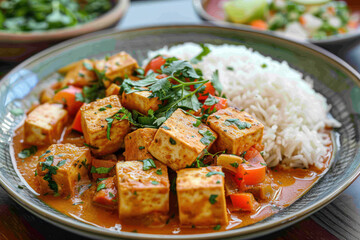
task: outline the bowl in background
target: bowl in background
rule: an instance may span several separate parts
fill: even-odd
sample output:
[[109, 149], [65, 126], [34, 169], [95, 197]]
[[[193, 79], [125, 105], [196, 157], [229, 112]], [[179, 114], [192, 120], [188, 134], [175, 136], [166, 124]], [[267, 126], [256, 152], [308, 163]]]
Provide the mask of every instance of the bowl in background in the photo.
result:
[[[227, 27], [233, 27], [243, 29], [254, 29], [250, 26], [245, 24], [234, 23], [227, 21], [225, 15], [224, 11], [221, 7], [223, 3], [230, 0], [193, 0], [193, 6], [196, 12], [200, 18], [211, 23], [215, 25]], [[314, 44], [326, 47], [327, 46], [344, 44], [356, 39], [360, 39], [360, 26], [358, 29], [352, 32], [330, 36], [328, 38], [319, 40], [315, 39], [309, 39], [305, 40], [299, 39], [295, 37], [290, 39], [305, 42], [310, 42]], [[344, 0], [348, 5], [351, 12], [360, 12], [360, 0]], [[266, 32], [283, 37], [284, 37], [284, 34], [274, 31], [266, 30]], [[210, 10], [207, 6], [211, 6]], [[261, 30], [255, 30], [256, 31], [263, 31]]]
[[85, 34], [101, 30], [115, 26], [118, 22], [125, 14], [130, 4], [130, 0], [113, 0], [113, 6], [109, 11], [94, 19], [86, 23], [77, 25], [70, 27], [40, 32], [40, 31], [11, 33], [3, 31], [0, 31], [0, 61], [13, 62], [19, 62], [42, 50], [51, 46], [63, 40], [79, 36]]

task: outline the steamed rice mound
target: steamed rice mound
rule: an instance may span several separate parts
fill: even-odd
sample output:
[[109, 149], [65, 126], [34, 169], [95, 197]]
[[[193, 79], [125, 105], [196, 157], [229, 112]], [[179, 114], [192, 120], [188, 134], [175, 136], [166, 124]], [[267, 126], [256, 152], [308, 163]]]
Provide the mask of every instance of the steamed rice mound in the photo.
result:
[[[243, 46], [227, 45], [218, 46], [208, 45], [212, 52], [202, 59], [204, 60], [193, 66], [202, 69], [205, 79], [210, 79], [215, 70], [219, 69], [219, 77], [224, 89], [224, 93], [229, 101], [230, 105], [243, 109], [251, 114], [264, 124], [264, 130], [263, 143], [265, 147], [264, 157], [267, 163], [271, 167], [281, 164], [285, 166], [307, 168], [312, 165], [322, 169], [325, 156], [329, 150], [328, 145], [332, 143], [329, 135], [324, 131], [325, 127], [339, 127], [340, 123], [328, 117], [330, 108], [323, 96], [313, 90], [311, 79], [304, 79], [302, 74], [289, 67], [286, 62], [279, 62], [266, 57]], [[165, 47], [155, 52], [149, 52], [148, 57], [151, 58], [159, 54], [175, 56], [181, 59], [189, 60], [201, 52], [201, 48], [196, 44], [192, 43], [187, 43], [169, 48]]]

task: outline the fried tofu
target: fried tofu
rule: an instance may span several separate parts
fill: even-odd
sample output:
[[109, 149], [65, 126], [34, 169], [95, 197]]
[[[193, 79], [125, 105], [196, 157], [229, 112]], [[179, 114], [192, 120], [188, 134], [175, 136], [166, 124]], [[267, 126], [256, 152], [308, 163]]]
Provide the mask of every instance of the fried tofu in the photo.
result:
[[44, 155], [42, 155], [37, 166], [36, 174], [35, 174], [39, 183], [39, 190], [41, 194], [49, 194], [47, 193], [62, 195], [73, 195], [75, 191], [75, 187], [78, 182], [84, 179], [88, 179], [89, 166], [91, 165], [92, 160], [89, 148], [85, 147], [78, 147], [72, 144], [52, 144], [47, 150]]
[[88, 59], [84, 59], [71, 65], [66, 73], [65, 77], [62, 83], [62, 87], [66, 86], [71, 85], [79, 87], [89, 86], [95, 83], [97, 79], [96, 73], [90, 69], [94, 68], [94, 62]]
[[224, 185], [224, 176], [221, 167], [215, 166], [210, 167], [194, 168], [188, 168], [177, 171], [177, 178], [176, 183], [178, 204], [179, 208], [179, 218], [181, 225], [196, 226], [204, 226], [227, 225], [228, 221]]
[[154, 159], [154, 158], [148, 151], [148, 149], [155, 136], [157, 129], [149, 128], [141, 128], [137, 130], [128, 134], [125, 138], [125, 152], [122, 154], [125, 156], [125, 160], [127, 161], [132, 160], [139, 160], [150, 159], [148, 158]]
[[112, 83], [106, 90], [105, 92], [106, 96], [117, 95], [119, 94], [120, 90], [120, 86], [116, 85], [118, 84]]
[[[117, 120], [114, 116], [122, 107], [119, 100], [118, 96], [113, 95], [82, 106], [80, 110], [81, 112], [81, 123], [82, 129], [84, 134], [85, 142], [91, 146], [91, 150], [93, 154], [100, 155], [109, 154], [114, 152], [120, 149], [124, 142], [124, 138], [130, 130], [130, 124], [128, 120]], [[112, 121], [112, 123], [109, 132], [109, 137], [108, 134], [108, 121]], [[108, 120], [111, 118], [114, 120]], [[118, 116], [122, 116], [121, 114]]]
[[116, 184], [116, 177], [114, 176], [115, 177], [110, 177], [103, 180], [98, 183], [96, 192], [95, 192], [92, 200], [95, 205], [110, 209], [116, 209], [118, 206], [118, 200]]
[[147, 221], [151, 218], [150, 224], [164, 223], [168, 219], [169, 203], [169, 189], [170, 185], [169, 183], [167, 167], [160, 162], [155, 160], [150, 163], [157, 167], [149, 167], [149, 162], [143, 161], [132, 161], [118, 162], [116, 166], [117, 187], [119, 196], [119, 203], [118, 207], [120, 219], [136, 218]]
[[121, 97], [121, 102], [124, 107], [130, 110], [135, 110], [145, 115], [148, 115], [148, 112], [151, 108], [151, 110], [155, 111], [159, 109], [159, 105], [163, 103], [162, 102], [158, 97], [153, 98], [149, 98], [151, 94], [151, 92], [147, 91], [138, 91], [140, 92], [135, 92], [128, 94], [127, 95], [124, 91]]
[[149, 151], [154, 157], [174, 170], [178, 170], [191, 165], [204, 150], [210, 148], [217, 137], [216, 133], [210, 129], [207, 125], [200, 123], [198, 127], [195, 127], [197, 120], [193, 117], [184, 113], [181, 109], [177, 109], [163, 124], [158, 130], [155, 135], [155, 138], [149, 147]]
[[247, 150], [252, 146], [256, 144], [261, 144], [263, 135], [264, 125], [258, 121], [248, 113], [231, 107], [224, 109], [220, 110], [210, 115], [207, 120], [207, 123], [213, 131], [214, 131], [218, 134], [218, 138], [213, 146], [213, 151], [217, 152], [220, 151], [225, 151], [230, 154], [240, 155]]
[[64, 110], [61, 104], [54, 104], [46, 103], [36, 107], [34, 110], [29, 113], [25, 121], [24, 126], [25, 137], [24, 139], [25, 143], [33, 145], [42, 145], [51, 144], [55, 142], [60, 137], [63, 130], [68, 120], [68, 114], [66, 110]]
[[128, 76], [132, 75], [135, 70], [135, 69], [139, 68], [137, 61], [133, 58], [127, 53], [122, 51], [123, 52], [121, 52], [110, 57], [109, 58], [100, 60], [96, 62], [95, 67], [99, 72], [104, 72], [105, 76], [108, 80], [104, 80], [104, 84], [107, 88], [116, 78], [124, 78]]

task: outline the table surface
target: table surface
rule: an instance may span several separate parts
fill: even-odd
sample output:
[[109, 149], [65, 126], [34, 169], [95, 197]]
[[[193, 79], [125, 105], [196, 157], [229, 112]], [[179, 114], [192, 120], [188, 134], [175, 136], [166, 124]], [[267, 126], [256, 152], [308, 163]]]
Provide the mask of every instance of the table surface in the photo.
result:
[[[360, 177], [334, 201], [310, 217], [290, 227], [267, 236], [266, 239], [324, 239], [328, 240], [337, 239], [360, 239]], [[2, 188], [0, 188], [0, 240], [5, 239], [63, 239], [72, 240], [87, 239], [58, 228], [40, 219], [24, 209], [12, 200]], [[202, 22], [193, 9], [191, 0], [159, 0], [155, 1], [146, 0], [142, 1], [133, 1], [126, 15], [116, 28], [120, 29], [169, 24], [199, 24]], [[360, 39], [349, 44], [328, 47], [327, 49], [340, 57], [346, 61], [356, 69], [360, 71]], [[8, 71], [15, 65], [4, 63], [0, 63], [0, 74]]]

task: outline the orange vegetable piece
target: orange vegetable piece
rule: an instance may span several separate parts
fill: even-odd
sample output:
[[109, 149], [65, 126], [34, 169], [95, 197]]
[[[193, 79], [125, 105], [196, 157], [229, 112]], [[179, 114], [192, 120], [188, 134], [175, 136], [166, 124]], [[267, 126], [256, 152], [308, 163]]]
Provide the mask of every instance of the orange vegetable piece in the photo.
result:
[[239, 165], [238, 169], [238, 173], [236, 174], [235, 178], [241, 179], [242, 178], [244, 182], [244, 184], [249, 185], [254, 185], [262, 182], [265, 180], [266, 170], [266, 164], [264, 160], [258, 150], [257, 150], [253, 147], [251, 147], [246, 153], [244, 157], [247, 162], [240, 165]]
[[228, 107], [227, 99], [215, 96], [215, 98], [219, 100], [218, 103], [215, 104], [211, 106], [204, 105], [203, 108], [205, 110], [210, 109], [210, 113], [211, 112], [215, 109], [217, 110], [224, 109]]
[[358, 26], [359, 22], [358, 21], [350, 20], [348, 23], [348, 27], [354, 29], [356, 29]]
[[61, 90], [55, 94], [53, 99], [55, 102], [63, 104], [70, 115], [73, 116], [76, 114], [82, 105], [83, 103], [75, 100], [76, 98], [76, 94], [81, 93], [82, 93], [82, 90], [83, 89], [72, 86], [68, 86], [67, 88]]
[[300, 24], [304, 26], [306, 23], [306, 21], [304, 17], [302, 16], [300, 16], [299, 19]]
[[259, 20], [255, 20], [250, 23], [251, 27], [255, 29], [263, 30], [267, 30], [268, 29], [268, 25], [267, 24], [264, 20], [258, 19]]
[[77, 131], [83, 133], [81, 125], [81, 111], [79, 110], [76, 115], [73, 122], [72, 126], [72, 130], [73, 129]]
[[96, 191], [93, 198], [93, 202], [96, 204], [106, 208], [115, 209], [117, 208], [117, 190], [115, 184], [115, 177], [111, 177], [106, 179], [99, 182], [96, 188], [100, 191]]
[[255, 199], [252, 193], [236, 193], [230, 195], [230, 198], [234, 208], [237, 210], [248, 211], [254, 211], [259, 205]]
[[151, 60], [145, 68], [145, 73], [146, 75], [148, 71], [151, 70], [156, 73], [159, 73], [161, 70], [161, 66], [163, 66], [166, 62], [166, 60], [161, 56], [159, 56]]

